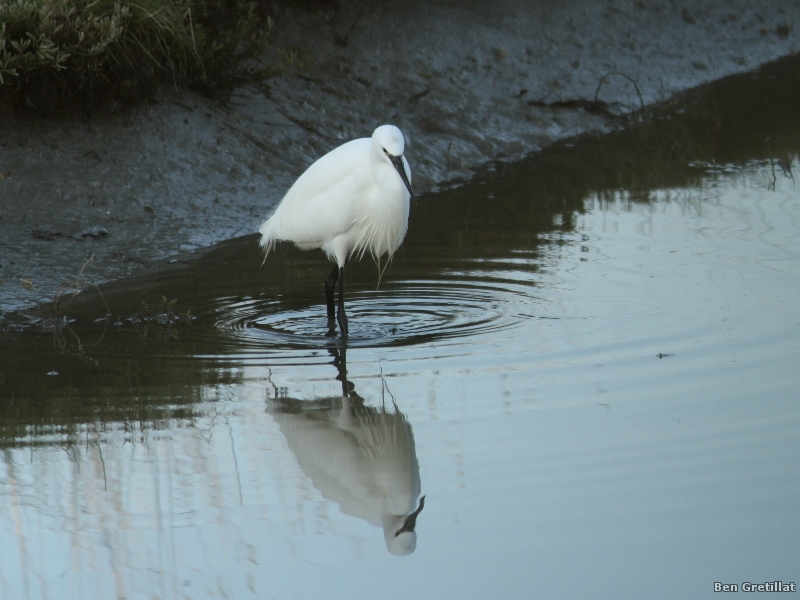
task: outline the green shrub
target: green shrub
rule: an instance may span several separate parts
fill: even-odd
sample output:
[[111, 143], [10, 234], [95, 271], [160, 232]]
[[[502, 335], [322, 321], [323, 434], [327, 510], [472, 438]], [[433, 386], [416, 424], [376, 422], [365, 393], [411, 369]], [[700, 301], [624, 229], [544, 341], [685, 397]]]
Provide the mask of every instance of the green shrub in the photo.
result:
[[158, 81], [171, 81], [177, 84], [197, 85], [210, 93], [224, 94], [248, 78], [260, 75], [264, 68], [252, 62], [264, 50], [272, 23], [271, 16], [257, 16], [255, 4], [247, 0], [11, 0], [0, 4], [0, 92], [6, 92], [20, 104], [45, 112], [74, 103], [87, 107], [95, 106], [111, 96], [124, 102], [138, 102], [152, 93]]

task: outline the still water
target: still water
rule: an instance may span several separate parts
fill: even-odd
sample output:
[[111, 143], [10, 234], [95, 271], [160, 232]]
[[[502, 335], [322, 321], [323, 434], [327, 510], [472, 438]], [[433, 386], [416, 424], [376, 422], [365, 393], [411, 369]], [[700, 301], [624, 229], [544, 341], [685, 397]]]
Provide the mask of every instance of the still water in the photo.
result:
[[800, 368], [800, 189], [794, 179], [800, 142], [797, 75], [780, 65], [706, 87], [617, 132], [562, 142], [517, 165], [494, 165], [469, 184], [421, 198], [412, 209], [409, 236], [376, 290], [377, 268], [366, 259], [348, 271], [351, 338], [345, 344], [327, 329], [322, 283], [329, 269], [321, 256], [284, 246], [262, 266], [255, 235], [232, 240], [201, 255], [75, 296], [41, 309], [40, 321], [0, 333], [0, 598], [708, 598], [715, 584], [800, 580]]

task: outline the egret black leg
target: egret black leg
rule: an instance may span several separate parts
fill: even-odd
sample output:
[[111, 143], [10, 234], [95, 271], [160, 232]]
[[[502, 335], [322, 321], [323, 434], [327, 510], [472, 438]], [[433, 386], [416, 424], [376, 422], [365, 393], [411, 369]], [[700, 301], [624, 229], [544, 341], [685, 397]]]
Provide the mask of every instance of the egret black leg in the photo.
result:
[[325, 282], [325, 288], [327, 307], [327, 315], [330, 322], [335, 318], [334, 299], [336, 284], [339, 274], [339, 270], [338, 266], [335, 266]]
[[337, 318], [340, 328], [343, 337], [347, 337], [349, 332], [348, 329], [348, 321], [344, 306], [344, 266], [339, 269], [338, 283], [339, 285], [339, 300]]
[[336, 367], [338, 372], [336, 379], [342, 382], [342, 397], [350, 397], [350, 392], [354, 387], [347, 379], [346, 354], [346, 344], [342, 344], [341, 348], [331, 349], [329, 351], [334, 358], [333, 363]]

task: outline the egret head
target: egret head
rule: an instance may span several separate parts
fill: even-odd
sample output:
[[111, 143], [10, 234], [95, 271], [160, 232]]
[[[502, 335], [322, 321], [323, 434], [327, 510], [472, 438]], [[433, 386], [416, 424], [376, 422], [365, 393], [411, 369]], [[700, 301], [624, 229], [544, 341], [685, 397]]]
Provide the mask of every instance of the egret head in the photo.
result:
[[399, 556], [406, 556], [411, 554], [416, 550], [417, 538], [416, 532], [404, 532], [394, 537], [386, 537], [386, 545], [387, 549], [392, 555]]
[[392, 156], [399, 157], [403, 155], [404, 151], [404, 137], [401, 131], [395, 126], [386, 124], [379, 127], [375, 130], [372, 136], [373, 141], [379, 145], [384, 152]]
[[377, 147], [381, 155], [393, 165], [410, 195], [412, 200], [414, 196], [410, 181], [410, 170], [403, 156], [404, 150], [404, 138], [402, 132], [396, 127], [392, 125], [382, 125], [375, 130], [372, 136], [373, 145]]
[[399, 556], [404, 556], [413, 553], [416, 547], [417, 535], [415, 530], [417, 517], [424, 507], [425, 496], [421, 496], [418, 508], [407, 516], [391, 519], [384, 518], [384, 535], [387, 548], [390, 553]]

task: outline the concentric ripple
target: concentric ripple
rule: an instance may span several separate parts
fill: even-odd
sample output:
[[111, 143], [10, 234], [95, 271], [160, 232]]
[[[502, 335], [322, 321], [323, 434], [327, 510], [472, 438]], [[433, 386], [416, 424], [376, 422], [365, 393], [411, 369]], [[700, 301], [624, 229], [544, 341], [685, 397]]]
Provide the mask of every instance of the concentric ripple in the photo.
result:
[[[499, 282], [429, 281], [406, 281], [375, 291], [355, 291], [345, 296], [349, 324], [348, 347], [371, 347], [404, 346], [433, 341], [461, 340], [514, 327], [523, 319], [522, 312], [531, 310], [533, 286], [513, 282]], [[329, 328], [325, 305], [321, 303], [299, 306], [264, 296], [241, 299], [219, 298], [215, 317], [217, 326], [231, 343], [247, 347], [324, 348], [339, 345], [338, 328]]]

